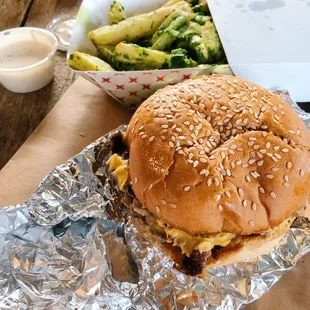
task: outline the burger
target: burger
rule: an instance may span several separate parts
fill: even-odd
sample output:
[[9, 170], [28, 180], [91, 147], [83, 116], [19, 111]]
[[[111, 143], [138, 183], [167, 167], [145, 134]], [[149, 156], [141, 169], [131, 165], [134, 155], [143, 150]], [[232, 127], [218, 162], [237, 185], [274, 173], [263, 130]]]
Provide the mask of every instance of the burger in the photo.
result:
[[192, 79], [159, 90], [140, 105], [131, 120], [125, 134], [116, 133], [114, 137], [114, 153], [108, 161], [108, 166], [119, 186], [126, 194], [126, 206], [140, 234], [168, 255], [175, 263], [175, 267], [187, 275], [203, 276], [208, 266], [228, 264], [253, 258], [269, 251], [275, 246], [287, 231], [297, 215], [306, 207], [310, 189], [310, 135], [307, 128], [288, 103], [275, 94], [257, 85], [234, 76], [212, 75]]

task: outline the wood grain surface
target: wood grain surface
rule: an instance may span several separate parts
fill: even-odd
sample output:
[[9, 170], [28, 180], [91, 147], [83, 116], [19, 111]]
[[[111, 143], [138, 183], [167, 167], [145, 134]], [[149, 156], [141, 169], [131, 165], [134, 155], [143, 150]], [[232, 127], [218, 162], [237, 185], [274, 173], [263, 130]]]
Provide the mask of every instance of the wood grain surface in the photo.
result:
[[0, 0], [0, 31], [11, 28], [18, 27], [23, 23], [23, 21], [27, 14], [27, 9], [30, 8], [32, 0]]
[[[44, 88], [38, 91], [27, 94], [17, 94], [7, 91], [0, 84], [0, 170], [21, 146], [49, 112], [72, 83], [75, 79], [74, 75], [66, 65], [66, 53], [58, 51], [56, 57], [56, 67], [54, 80]], [[63, 16], [69, 13], [73, 15], [77, 14], [79, 8], [82, 0], [0, 0], [0, 28], [5, 29], [12, 27], [17, 27], [21, 25], [45, 28], [52, 19], [58, 16]], [[12, 17], [6, 18], [8, 16]]]

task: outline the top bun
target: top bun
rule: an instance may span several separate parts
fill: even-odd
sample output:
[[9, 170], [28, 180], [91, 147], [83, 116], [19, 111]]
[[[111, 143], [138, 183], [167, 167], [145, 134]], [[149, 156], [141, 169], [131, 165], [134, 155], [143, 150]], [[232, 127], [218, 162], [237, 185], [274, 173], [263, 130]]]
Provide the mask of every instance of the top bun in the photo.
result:
[[226, 232], [244, 235], [263, 232], [273, 228], [304, 206], [310, 192], [310, 135], [308, 130], [289, 104], [276, 95], [263, 88], [234, 76], [212, 75], [188, 80], [182, 83], [159, 90], [145, 101], [138, 109], [131, 120], [127, 130], [126, 137], [130, 150], [129, 164], [133, 190], [137, 198], [155, 217], [176, 228], [193, 235]]

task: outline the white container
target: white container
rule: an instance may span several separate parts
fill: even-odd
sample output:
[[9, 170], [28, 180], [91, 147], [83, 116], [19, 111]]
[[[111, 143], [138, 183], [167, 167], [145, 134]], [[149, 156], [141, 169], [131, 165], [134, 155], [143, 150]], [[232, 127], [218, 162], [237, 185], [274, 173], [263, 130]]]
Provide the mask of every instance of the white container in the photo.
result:
[[13, 92], [20, 93], [25, 93], [35, 91], [40, 89], [47, 85], [53, 78], [55, 65], [55, 55], [57, 48], [57, 39], [52, 33], [44, 29], [29, 27], [22, 28], [16, 28], [10, 29], [0, 32], [0, 82], [4, 87]]
[[[74, 71], [81, 75], [94, 84], [97, 85], [114, 98], [129, 108], [134, 109], [143, 101], [157, 90], [170, 84], [175, 84], [189, 78], [205, 74], [216, 73], [229, 74], [233, 74], [229, 65], [204, 65], [192, 68], [155, 70], [135, 71], [96, 72], [98, 71]], [[74, 51], [84, 52], [94, 54], [97, 50], [87, 36], [88, 32], [104, 25], [108, 25], [108, 13], [113, 0], [84, 0], [79, 11], [76, 23], [74, 27], [70, 45], [68, 49], [68, 56]], [[119, 0], [124, 7], [125, 12], [128, 17], [136, 14], [145, 13], [155, 10], [169, 0], [134, 0]]]

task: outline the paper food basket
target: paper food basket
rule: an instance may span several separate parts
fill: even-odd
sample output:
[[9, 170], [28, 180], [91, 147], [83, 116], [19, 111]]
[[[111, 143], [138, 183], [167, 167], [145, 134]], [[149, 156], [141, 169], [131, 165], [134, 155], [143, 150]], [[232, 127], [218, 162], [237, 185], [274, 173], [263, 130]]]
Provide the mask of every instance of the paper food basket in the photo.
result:
[[[139, 105], [143, 101], [157, 90], [171, 84], [175, 84], [192, 77], [213, 73], [229, 74], [233, 74], [228, 64], [226, 65], [205, 65], [191, 68], [175, 69], [132, 71], [99, 72], [93, 71], [75, 71], [94, 84], [98, 86], [108, 94], [127, 107], [131, 109], [136, 109]], [[113, 0], [84, 0], [79, 11], [76, 23], [74, 27], [71, 42], [68, 51], [68, 55], [76, 50], [92, 54], [97, 50], [87, 36], [88, 32], [101, 26], [108, 25], [108, 13]], [[128, 17], [136, 14], [149, 12], [158, 8], [168, 0], [160, 0], [156, 1], [150, 0], [120, 0]]]

